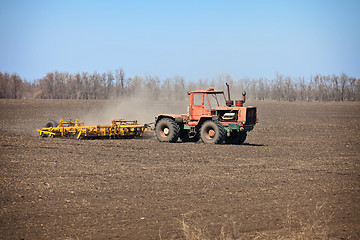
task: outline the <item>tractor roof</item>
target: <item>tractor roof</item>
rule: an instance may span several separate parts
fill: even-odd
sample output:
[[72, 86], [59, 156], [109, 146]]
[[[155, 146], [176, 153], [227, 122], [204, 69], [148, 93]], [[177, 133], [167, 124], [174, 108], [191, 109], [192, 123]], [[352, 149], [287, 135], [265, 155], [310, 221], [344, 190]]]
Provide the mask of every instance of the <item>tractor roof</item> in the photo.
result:
[[214, 90], [214, 88], [209, 88], [206, 90], [199, 90], [188, 92], [191, 93], [224, 93], [224, 91], [220, 90]]

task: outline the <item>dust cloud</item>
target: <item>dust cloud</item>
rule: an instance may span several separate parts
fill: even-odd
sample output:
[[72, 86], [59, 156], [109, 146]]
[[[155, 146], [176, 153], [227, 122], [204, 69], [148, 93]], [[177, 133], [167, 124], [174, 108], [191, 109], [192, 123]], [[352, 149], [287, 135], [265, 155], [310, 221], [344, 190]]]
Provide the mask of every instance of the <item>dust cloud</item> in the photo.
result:
[[117, 119], [123, 119], [131, 121], [136, 119], [140, 124], [150, 123], [154, 122], [157, 115], [162, 114], [185, 114], [187, 110], [188, 102], [187, 98], [181, 101], [182, 102], [171, 100], [151, 100], [145, 97], [131, 97], [133, 98], [121, 99], [114, 99], [107, 101], [102, 104], [91, 109], [79, 118], [87, 125], [105, 125], [110, 124], [112, 120]]

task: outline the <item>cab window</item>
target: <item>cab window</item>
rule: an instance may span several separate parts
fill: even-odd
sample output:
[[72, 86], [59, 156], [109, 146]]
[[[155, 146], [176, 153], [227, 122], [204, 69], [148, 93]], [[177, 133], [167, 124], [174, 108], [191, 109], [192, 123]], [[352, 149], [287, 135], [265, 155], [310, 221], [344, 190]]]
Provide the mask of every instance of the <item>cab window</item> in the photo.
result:
[[193, 105], [199, 106], [203, 105], [203, 97], [202, 99], [203, 94], [193, 94]]
[[207, 94], [208, 100], [209, 98], [209, 103], [211, 107], [211, 109], [213, 109], [218, 106], [225, 106], [225, 99], [224, 94], [219, 94], [219, 93], [217, 94]]

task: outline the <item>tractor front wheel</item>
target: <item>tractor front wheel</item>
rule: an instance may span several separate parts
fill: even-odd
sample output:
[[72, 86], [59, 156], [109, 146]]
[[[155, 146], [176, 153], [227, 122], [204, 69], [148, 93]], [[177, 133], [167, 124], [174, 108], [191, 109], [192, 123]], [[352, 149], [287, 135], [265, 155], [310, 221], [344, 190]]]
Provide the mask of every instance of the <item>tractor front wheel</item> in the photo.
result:
[[200, 132], [200, 136], [202, 141], [207, 144], [219, 144], [223, 143], [224, 139], [225, 139], [226, 131], [223, 125], [218, 121], [207, 120], [202, 124]]
[[168, 118], [164, 118], [158, 121], [155, 127], [155, 134], [157, 138], [160, 142], [176, 142], [179, 136], [180, 128], [178, 124], [172, 119]]

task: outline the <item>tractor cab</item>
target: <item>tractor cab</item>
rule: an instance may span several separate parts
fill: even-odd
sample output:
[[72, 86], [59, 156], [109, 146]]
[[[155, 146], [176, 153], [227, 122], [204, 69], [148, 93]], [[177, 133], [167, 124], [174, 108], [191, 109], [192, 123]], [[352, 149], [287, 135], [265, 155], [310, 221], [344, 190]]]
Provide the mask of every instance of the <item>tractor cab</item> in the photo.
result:
[[189, 121], [199, 121], [202, 117], [211, 116], [216, 116], [220, 122], [222, 122], [224, 126], [228, 126], [229, 123], [237, 123], [243, 126], [245, 122], [251, 123], [251, 125], [254, 125], [254, 121], [256, 121], [256, 108], [252, 107], [243, 107], [245, 100], [246, 93], [244, 91], [242, 94], [244, 99], [235, 101], [235, 107], [234, 105], [234, 101], [230, 99], [230, 92], [228, 86], [228, 100], [225, 96], [224, 91], [215, 90], [212, 88], [205, 90], [200, 90], [189, 92], [190, 97], [189, 108]]
[[216, 114], [216, 107], [225, 106], [226, 100], [225, 96], [223, 91], [216, 91], [212, 88], [210, 88], [206, 90], [200, 90], [189, 92], [190, 97], [189, 108], [189, 120], [192, 121], [197, 121], [203, 116], [211, 116]]

